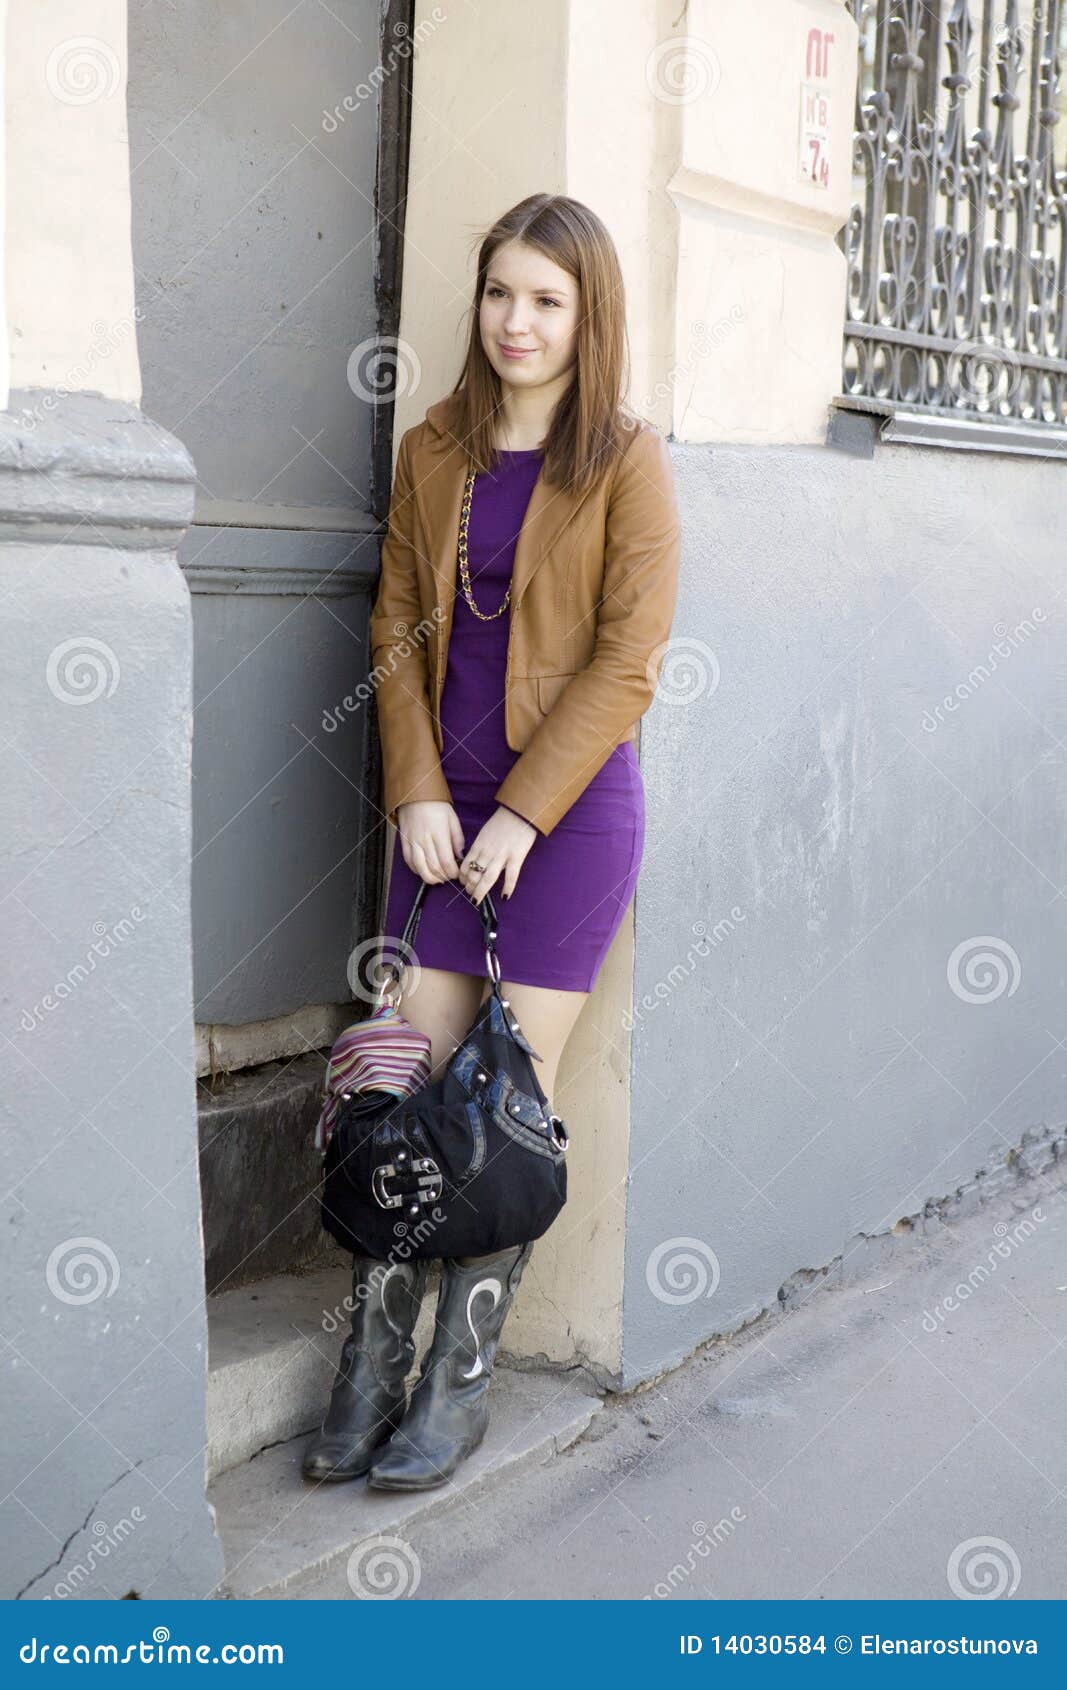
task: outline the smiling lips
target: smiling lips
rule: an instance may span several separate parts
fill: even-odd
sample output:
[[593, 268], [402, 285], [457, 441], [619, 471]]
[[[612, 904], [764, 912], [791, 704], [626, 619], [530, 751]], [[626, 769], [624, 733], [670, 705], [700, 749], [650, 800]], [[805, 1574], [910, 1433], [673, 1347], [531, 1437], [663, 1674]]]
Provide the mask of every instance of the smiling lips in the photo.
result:
[[532, 354], [535, 349], [531, 348], [517, 348], [502, 344], [500, 350], [505, 357], [514, 359], [518, 359]]

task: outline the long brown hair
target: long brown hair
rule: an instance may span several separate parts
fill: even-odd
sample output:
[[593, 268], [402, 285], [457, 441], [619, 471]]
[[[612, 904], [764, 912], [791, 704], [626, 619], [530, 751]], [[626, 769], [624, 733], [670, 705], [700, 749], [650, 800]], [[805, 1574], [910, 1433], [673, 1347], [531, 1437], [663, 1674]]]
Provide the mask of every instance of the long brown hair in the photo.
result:
[[497, 249], [518, 239], [545, 254], [573, 278], [580, 290], [575, 377], [555, 407], [545, 445], [544, 478], [581, 494], [594, 487], [609, 470], [628, 441], [636, 420], [622, 406], [629, 380], [629, 354], [626, 331], [624, 285], [616, 248], [606, 225], [587, 205], [565, 195], [538, 193], [525, 198], [504, 214], [481, 236], [467, 350], [463, 370], [452, 393], [456, 402], [454, 432], [479, 470], [491, 469], [497, 458], [494, 440], [501, 403], [501, 383], [482, 346], [478, 320], [488, 272]]

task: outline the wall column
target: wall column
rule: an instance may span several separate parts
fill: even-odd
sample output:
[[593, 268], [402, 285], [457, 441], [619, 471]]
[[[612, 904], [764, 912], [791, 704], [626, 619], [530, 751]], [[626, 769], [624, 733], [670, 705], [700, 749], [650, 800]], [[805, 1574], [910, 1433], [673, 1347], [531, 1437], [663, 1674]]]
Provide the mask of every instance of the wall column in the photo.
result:
[[0, 420], [0, 526], [5, 594], [0, 672], [4, 734], [0, 879], [4, 908], [6, 1086], [2, 1143], [6, 1250], [0, 1335], [10, 1416], [3, 1452], [3, 1595], [193, 1598], [215, 1595], [223, 1564], [205, 1491], [207, 1341], [193, 1047], [190, 906], [191, 637], [188, 593], [174, 551], [193, 511], [193, 465], [182, 445], [140, 414], [125, 113], [126, 9], [123, 0], [13, 8], [6, 33], [6, 323], [12, 382]]

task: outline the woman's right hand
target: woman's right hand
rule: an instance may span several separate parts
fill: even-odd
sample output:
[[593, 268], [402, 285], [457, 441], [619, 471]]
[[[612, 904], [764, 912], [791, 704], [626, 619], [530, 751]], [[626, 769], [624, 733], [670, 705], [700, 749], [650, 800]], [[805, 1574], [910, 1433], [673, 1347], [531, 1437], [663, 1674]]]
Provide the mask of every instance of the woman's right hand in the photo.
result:
[[421, 879], [430, 884], [458, 878], [460, 861], [464, 853], [463, 829], [452, 803], [436, 800], [401, 803], [397, 808], [397, 818], [404, 861]]

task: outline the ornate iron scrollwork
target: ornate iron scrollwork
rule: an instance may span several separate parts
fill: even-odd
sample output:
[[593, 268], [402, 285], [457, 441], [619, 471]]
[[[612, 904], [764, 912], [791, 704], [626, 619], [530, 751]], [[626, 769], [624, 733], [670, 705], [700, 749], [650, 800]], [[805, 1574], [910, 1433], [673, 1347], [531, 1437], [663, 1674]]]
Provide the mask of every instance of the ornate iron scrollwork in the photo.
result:
[[908, 408], [973, 419], [1063, 426], [1067, 421], [1067, 172], [1057, 168], [1054, 152], [1063, 37], [1062, 0], [1026, 0], [1024, 16], [1014, 0], [846, 0], [860, 30], [860, 71], [853, 152], [859, 192], [844, 231], [848, 281], [843, 390], [885, 409]]

